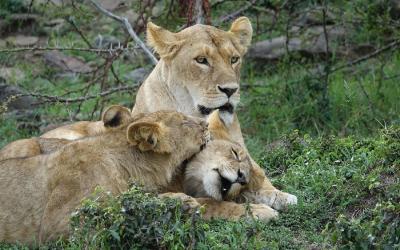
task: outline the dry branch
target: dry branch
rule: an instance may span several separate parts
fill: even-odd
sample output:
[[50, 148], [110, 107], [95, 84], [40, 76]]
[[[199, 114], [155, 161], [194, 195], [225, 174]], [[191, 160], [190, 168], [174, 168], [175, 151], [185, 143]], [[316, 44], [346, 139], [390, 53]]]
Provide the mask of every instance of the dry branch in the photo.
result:
[[126, 91], [132, 91], [136, 90], [139, 85], [135, 85], [133, 86], [122, 86], [111, 88], [103, 92], [93, 95], [89, 95], [81, 97], [73, 98], [62, 98], [58, 96], [44, 95], [45, 94], [33, 93], [23, 94], [20, 96], [30, 96], [35, 97], [39, 99], [43, 99], [45, 101], [41, 102], [35, 104], [52, 103], [64, 103], [66, 104], [79, 102], [83, 102], [88, 100], [107, 96], [117, 92]]
[[149, 58], [155, 66], [158, 62], [157, 58], [153, 55], [153, 54], [141, 40], [137, 34], [135, 32], [129, 22], [127, 18], [118, 16], [110, 12], [102, 7], [96, 2], [94, 0], [90, 0], [95, 7], [101, 12], [105, 15], [123, 24], [125, 28], [128, 32], [129, 34], [140, 47], [142, 48], [145, 53]]
[[331, 68], [331, 72], [337, 71], [360, 63], [364, 61], [368, 60], [382, 53], [400, 46], [400, 39], [398, 39], [379, 49], [371, 53], [361, 57], [357, 59], [336, 67]]
[[253, 0], [249, 2], [245, 6], [235, 11], [234, 12], [224, 16], [219, 19], [219, 23], [223, 23], [229, 21], [231, 21], [235, 19], [241, 15], [242, 15], [243, 12], [247, 10], [251, 7], [256, 3], [256, 0]]
[[113, 54], [115, 53], [127, 50], [133, 50], [136, 48], [123, 48], [121, 47], [113, 49], [103, 49], [85, 48], [81, 48], [53, 47], [19, 47], [21, 48], [2, 49], [1, 48], [0, 53], [11, 53], [15, 52], [36, 51], [48, 51], [52, 50], [65, 51], [80, 51], [84, 52], [103, 53]]

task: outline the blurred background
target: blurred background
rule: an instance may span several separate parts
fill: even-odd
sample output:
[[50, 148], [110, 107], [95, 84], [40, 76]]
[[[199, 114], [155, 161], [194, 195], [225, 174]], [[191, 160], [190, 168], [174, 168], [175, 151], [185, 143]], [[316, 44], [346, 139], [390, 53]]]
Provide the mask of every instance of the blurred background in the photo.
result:
[[[99, 5], [120, 16], [127, 17], [135, 32], [145, 41], [145, 25], [148, 20], [174, 31], [178, 31], [198, 21], [228, 30], [233, 19], [244, 15], [251, 19], [254, 30], [253, 41], [245, 60], [242, 71], [242, 102], [239, 112], [241, 123], [249, 144], [256, 144], [275, 141], [283, 134], [295, 129], [312, 135], [331, 134], [340, 136], [373, 134], [377, 129], [400, 122], [400, 80], [399, 36], [400, 32], [400, 1], [366, 0], [344, 1], [305, 1], [256, 0], [246, 1], [204, 0], [98, 0]], [[22, 135], [39, 133], [67, 121], [98, 119], [103, 108], [110, 104], [119, 103], [132, 107], [134, 92], [153, 67], [151, 62], [131, 38], [121, 24], [99, 12], [88, 0], [1, 0], [0, 8], [0, 102], [2, 102], [1, 145]], [[17, 94], [31, 94], [20, 98], [9, 98]]]

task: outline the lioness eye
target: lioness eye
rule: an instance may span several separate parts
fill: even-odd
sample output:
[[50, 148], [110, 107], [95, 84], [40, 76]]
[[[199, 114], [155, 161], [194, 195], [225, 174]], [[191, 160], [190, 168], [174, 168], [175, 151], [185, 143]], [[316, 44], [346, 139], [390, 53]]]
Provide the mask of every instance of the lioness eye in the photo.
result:
[[204, 57], [203, 57], [199, 56], [201, 57], [196, 57], [195, 59], [197, 63], [202, 64], [208, 65], [209, 64], [207, 59]]
[[238, 62], [239, 58], [240, 57], [235, 56], [231, 58], [231, 64], [233, 64], [237, 62]]

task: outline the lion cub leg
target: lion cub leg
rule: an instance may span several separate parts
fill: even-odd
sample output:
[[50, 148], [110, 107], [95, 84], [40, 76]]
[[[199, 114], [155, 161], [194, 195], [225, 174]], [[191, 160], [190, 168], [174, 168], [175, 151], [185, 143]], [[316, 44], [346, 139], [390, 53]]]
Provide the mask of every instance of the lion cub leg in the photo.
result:
[[[275, 209], [280, 210], [284, 209], [290, 205], [297, 205], [297, 198], [296, 196], [279, 190], [274, 187], [265, 175], [264, 171], [260, 167], [257, 163], [252, 160], [253, 165], [251, 171], [252, 176], [251, 177], [249, 185], [249, 189], [241, 194], [242, 198], [250, 203], [265, 204]], [[239, 198], [239, 202], [243, 200]]]
[[240, 204], [232, 202], [222, 201], [217, 201], [213, 199], [209, 198], [194, 198], [183, 193], [164, 193], [158, 196], [161, 198], [170, 198], [179, 199], [188, 207], [189, 211], [193, 212], [202, 206], [206, 209], [205, 210], [201, 217], [207, 220], [221, 218], [219, 219], [237, 220], [242, 217], [247, 216], [249, 212], [253, 216], [263, 221], [268, 221], [277, 218], [278, 212], [268, 206], [264, 204], [249, 204], [249, 210], [248, 212], [246, 208], [246, 204]]
[[182, 193], [166, 192], [168, 193], [163, 193], [159, 195], [159, 198], [168, 198], [177, 199], [182, 201], [184, 206], [184, 209], [191, 212], [195, 212], [197, 209], [201, 207], [201, 204], [197, 202], [196, 198], [194, 198], [190, 196], [183, 193]]
[[278, 212], [270, 207], [264, 204], [249, 204], [249, 208], [246, 208], [246, 204], [239, 204], [234, 202], [222, 201], [217, 201], [213, 199], [209, 198], [195, 198], [201, 205], [205, 207], [205, 211], [202, 217], [207, 220], [215, 218], [219, 218], [231, 220], [237, 220], [243, 217], [252, 216], [256, 218], [265, 222], [269, 221], [278, 217]]
[[278, 210], [282, 210], [286, 208], [290, 205], [297, 205], [297, 198], [296, 196], [279, 190], [273, 187], [268, 181], [265, 181], [260, 189], [252, 191], [246, 191], [241, 194], [248, 202], [261, 204], [265, 204], [273, 208]]

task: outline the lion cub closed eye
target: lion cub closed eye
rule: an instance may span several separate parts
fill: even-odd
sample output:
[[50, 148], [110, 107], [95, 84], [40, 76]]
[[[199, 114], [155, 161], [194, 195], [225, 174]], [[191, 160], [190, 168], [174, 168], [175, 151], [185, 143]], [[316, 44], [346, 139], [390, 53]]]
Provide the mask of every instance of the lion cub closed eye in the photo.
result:
[[251, 179], [251, 163], [247, 154], [238, 144], [225, 140], [214, 140], [208, 144], [206, 148], [195, 156], [187, 165], [185, 172], [184, 183], [183, 185], [185, 193], [194, 197], [209, 197], [219, 201], [224, 200], [233, 200], [247, 187]]

